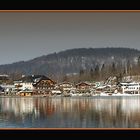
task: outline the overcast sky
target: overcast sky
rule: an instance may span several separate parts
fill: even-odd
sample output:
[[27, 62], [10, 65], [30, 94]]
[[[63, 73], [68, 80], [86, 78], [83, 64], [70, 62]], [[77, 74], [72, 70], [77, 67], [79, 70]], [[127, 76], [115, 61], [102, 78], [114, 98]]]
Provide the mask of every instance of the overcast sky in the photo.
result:
[[0, 64], [5, 64], [19, 61], [24, 60], [29, 60], [34, 58], [40, 56], [55, 52], [72, 48], [81, 48], [85, 47], [87, 48], [91, 47], [95, 48], [104, 47], [126, 47], [140, 49], [140, 12], [136, 13], [136, 12], [91, 12], [92, 13], [86, 12], [34, 12], [0, 12]]

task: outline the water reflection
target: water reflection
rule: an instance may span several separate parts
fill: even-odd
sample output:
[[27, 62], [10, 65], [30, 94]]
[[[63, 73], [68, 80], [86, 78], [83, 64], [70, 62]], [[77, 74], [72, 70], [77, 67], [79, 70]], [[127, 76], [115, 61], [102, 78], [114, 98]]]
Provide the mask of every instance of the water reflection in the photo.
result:
[[140, 127], [140, 97], [110, 97], [78, 98], [28, 98], [0, 98], [0, 127], [39, 127], [37, 128], [43, 127], [47, 128], [56, 127], [69, 127], [73, 128], [77, 127], [82, 128], [82, 127], [87, 128], [87, 127], [96, 128], [103, 128], [101, 127], [108, 128], [106, 127], [114, 128], [121, 127], [119, 128], [126, 127], [124, 128], [133, 127]]

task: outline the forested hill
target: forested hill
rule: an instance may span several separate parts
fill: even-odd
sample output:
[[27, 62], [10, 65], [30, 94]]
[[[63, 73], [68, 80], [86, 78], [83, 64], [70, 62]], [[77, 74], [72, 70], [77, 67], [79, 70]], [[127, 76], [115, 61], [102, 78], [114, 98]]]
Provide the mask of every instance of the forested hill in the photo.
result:
[[46, 74], [44, 75], [50, 74], [54, 75], [53, 74], [57, 75], [64, 74], [79, 73], [80, 70], [87, 70], [92, 68], [93, 70], [98, 66], [100, 70], [102, 66], [107, 66], [113, 63], [117, 66], [119, 65], [120, 66], [125, 67], [128, 63], [132, 65], [134, 65], [138, 63], [138, 58], [140, 55], [140, 51], [136, 50], [137, 49], [123, 48], [78, 48], [76, 49], [72, 49], [63, 51], [56, 53], [51, 54], [38, 57], [28, 61], [22, 61], [10, 64], [0, 65], [0, 74], [20, 73], [25, 74]]

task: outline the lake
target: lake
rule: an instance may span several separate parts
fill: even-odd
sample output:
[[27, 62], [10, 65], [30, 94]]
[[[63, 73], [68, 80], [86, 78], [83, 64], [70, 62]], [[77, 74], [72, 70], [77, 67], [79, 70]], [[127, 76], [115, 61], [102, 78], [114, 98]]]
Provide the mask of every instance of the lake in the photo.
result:
[[106, 97], [57, 97], [53, 98], [39, 97], [1, 97], [0, 100], [0, 128], [140, 128], [140, 96], [134, 97], [114, 97], [108, 96]]

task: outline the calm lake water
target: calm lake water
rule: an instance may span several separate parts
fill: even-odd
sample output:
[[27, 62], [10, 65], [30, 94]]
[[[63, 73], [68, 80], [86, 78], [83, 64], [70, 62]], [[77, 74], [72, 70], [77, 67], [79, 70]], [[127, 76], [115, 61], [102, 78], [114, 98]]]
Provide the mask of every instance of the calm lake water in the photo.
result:
[[4, 97], [0, 99], [0, 128], [38, 128], [119, 128], [140, 128], [140, 97], [86, 97], [72, 98], [68, 97], [60, 98], [46, 98], [24, 97], [20, 98], [10, 97]]

